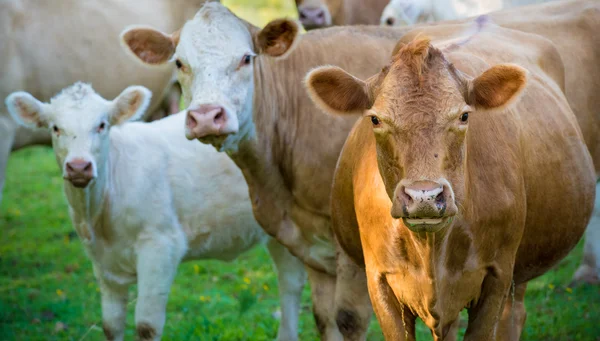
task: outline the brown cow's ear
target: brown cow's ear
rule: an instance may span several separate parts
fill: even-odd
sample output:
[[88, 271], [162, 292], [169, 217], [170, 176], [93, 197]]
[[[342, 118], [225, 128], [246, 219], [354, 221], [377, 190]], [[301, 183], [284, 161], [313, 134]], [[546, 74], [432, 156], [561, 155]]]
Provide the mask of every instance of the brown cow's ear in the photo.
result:
[[519, 97], [525, 87], [527, 80], [528, 71], [521, 67], [513, 64], [499, 64], [490, 68], [478, 77], [469, 82], [467, 103], [473, 106], [477, 109], [487, 110], [494, 109], [502, 109], [515, 102]]
[[277, 19], [269, 23], [255, 35], [255, 42], [258, 52], [272, 56], [282, 58], [287, 56], [292, 51], [295, 44], [300, 38], [299, 34], [300, 26], [294, 21], [287, 19]]
[[315, 68], [308, 74], [305, 82], [310, 96], [317, 106], [328, 112], [336, 114], [356, 114], [361, 113], [372, 106], [372, 101], [367, 83], [349, 74], [339, 67], [329, 66]]
[[175, 52], [176, 47], [179, 41], [179, 30], [170, 35], [166, 34], [154, 29], [145, 27], [134, 26], [126, 28], [121, 34], [121, 43], [126, 50], [132, 52], [138, 59], [147, 64], [154, 65], [164, 64], [168, 62]]

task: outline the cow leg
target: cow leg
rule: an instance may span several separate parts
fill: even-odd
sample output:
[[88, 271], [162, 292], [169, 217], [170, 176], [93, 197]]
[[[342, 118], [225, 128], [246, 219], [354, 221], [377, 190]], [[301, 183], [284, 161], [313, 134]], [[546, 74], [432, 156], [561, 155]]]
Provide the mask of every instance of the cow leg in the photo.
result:
[[415, 330], [415, 318], [407, 307], [402, 306], [397, 299], [383, 275], [372, 273], [367, 273], [367, 280], [370, 298], [376, 316], [386, 340], [401, 340], [416, 341]]
[[277, 337], [277, 341], [293, 341], [298, 340], [298, 325], [302, 291], [305, 284], [307, 275], [303, 263], [289, 252], [285, 247], [275, 240], [270, 238], [267, 244], [267, 247], [275, 266], [278, 277], [279, 294], [281, 314], [281, 319]]
[[0, 204], [2, 201], [2, 196], [6, 173], [6, 169], [13, 143], [16, 131], [15, 129], [14, 123], [7, 113], [0, 112]]
[[138, 249], [137, 260], [138, 295], [135, 313], [135, 317], [137, 336], [137, 340], [160, 340], [165, 322], [167, 301], [171, 286], [174, 279], [181, 256], [180, 252], [170, 245], [167, 245], [159, 240], [153, 241], [147, 241]]
[[311, 295], [313, 306], [313, 315], [322, 341], [331, 341], [344, 340], [336, 324], [334, 303], [335, 301], [335, 295], [336, 277], [313, 269], [307, 266], [307, 271], [311, 289]]
[[128, 285], [121, 285], [114, 283], [107, 283], [100, 279], [99, 278], [99, 283], [101, 295], [102, 319], [102, 328], [107, 341], [120, 341], [124, 340], [124, 336], [126, 320], [126, 310], [128, 291]]
[[496, 340], [516, 341], [520, 340], [520, 336], [522, 332], [526, 319], [526, 313], [524, 301], [527, 283], [521, 283], [523, 284], [516, 285], [513, 294], [512, 287], [508, 294], [502, 315], [496, 331]]
[[600, 284], [600, 199], [599, 184], [596, 185], [596, 198], [594, 211], [586, 230], [583, 259], [581, 264], [573, 276], [573, 283], [584, 282], [591, 284]]
[[482, 284], [481, 293], [478, 303], [473, 306], [469, 309], [469, 323], [465, 334], [464, 341], [494, 340], [495, 336], [495, 332], [499, 321], [499, 318], [505, 303], [507, 294], [511, 284], [511, 278], [506, 278], [498, 277], [490, 273], [484, 279]]
[[337, 277], [335, 293], [335, 302], [336, 320], [338, 328], [343, 335], [345, 341], [357, 341], [366, 340], [367, 333], [371, 317], [373, 312], [369, 296], [365, 269], [357, 265], [346, 253], [340, 246], [336, 237], [337, 265]]

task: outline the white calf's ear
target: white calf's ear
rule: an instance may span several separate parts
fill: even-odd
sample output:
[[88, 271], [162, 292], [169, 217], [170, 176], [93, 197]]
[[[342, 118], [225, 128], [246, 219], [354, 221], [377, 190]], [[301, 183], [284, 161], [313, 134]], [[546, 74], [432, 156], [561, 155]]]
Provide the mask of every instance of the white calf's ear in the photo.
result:
[[112, 101], [114, 108], [112, 114], [111, 112], [110, 121], [111, 125], [118, 125], [128, 121], [136, 120], [142, 117], [142, 116], [149, 106], [152, 94], [150, 90], [142, 86], [130, 86], [123, 91], [117, 98]]
[[5, 103], [11, 116], [21, 125], [33, 128], [37, 127], [42, 128], [48, 126], [47, 111], [47, 104], [39, 101], [27, 92], [19, 91], [11, 94], [6, 98]]

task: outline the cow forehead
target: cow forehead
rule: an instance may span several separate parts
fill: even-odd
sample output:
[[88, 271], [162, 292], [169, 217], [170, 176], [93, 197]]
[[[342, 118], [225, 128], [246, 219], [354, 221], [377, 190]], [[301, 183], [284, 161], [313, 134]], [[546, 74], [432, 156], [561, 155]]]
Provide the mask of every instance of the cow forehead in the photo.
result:
[[54, 122], [64, 129], [76, 130], [89, 127], [107, 115], [110, 103], [97, 94], [88, 84], [77, 84], [67, 88], [50, 100], [50, 114]]
[[195, 59], [200, 59], [205, 63], [207, 58], [216, 61], [220, 60], [227, 55], [233, 56], [242, 55], [247, 52], [252, 52], [252, 40], [248, 27], [238, 18], [222, 6], [215, 3], [208, 3], [212, 6], [205, 6], [198, 12], [194, 18], [186, 23], [181, 31], [180, 40], [176, 50], [176, 55], [183, 58], [188, 59], [187, 62], [193, 63]]

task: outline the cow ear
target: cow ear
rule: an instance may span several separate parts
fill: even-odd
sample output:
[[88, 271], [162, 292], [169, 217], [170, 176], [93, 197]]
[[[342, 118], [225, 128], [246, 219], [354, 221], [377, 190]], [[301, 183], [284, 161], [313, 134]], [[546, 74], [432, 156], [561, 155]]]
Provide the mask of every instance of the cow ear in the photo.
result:
[[112, 101], [113, 109], [110, 115], [110, 123], [112, 126], [121, 124], [127, 121], [131, 121], [140, 119], [149, 106], [152, 94], [150, 90], [142, 86], [130, 86], [123, 91], [117, 98]]
[[517, 101], [526, 86], [528, 71], [521, 67], [513, 64], [499, 64], [490, 68], [473, 80], [469, 82], [467, 100], [468, 104], [482, 110], [502, 109]]
[[6, 98], [5, 103], [9, 112], [14, 119], [21, 125], [33, 128], [42, 128], [48, 126], [48, 115], [47, 104], [39, 101], [30, 94], [29, 93], [20, 91], [21, 92], [15, 92], [11, 94]]
[[287, 19], [277, 19], [269, 23], [255, 35], [255, 42], [258, 52], [274, 57], [285, 58], [293, 49], [300, 37], [299, 33], [300, 27], [297, 22]]
[[349, 74], [341, 68], [333, 66], [323, 66], [315, 69], [308, 73], [305, 83], [310, 96], [317, 106], [328, 112], [335, 114], [358, 114], [370, 108], [373, 103], [367, 83]]
[[121, 34], [121, 43], [125, 50], [131, 52], [138, 59], [144, 63], [154, 65], [165, 64], [171, 59], [175, 52], [176, 47], [179, 41], [180, 30], [177, 31], [170, 35], [159, 31], [152, 28], [136, 26], [129, 26]]

